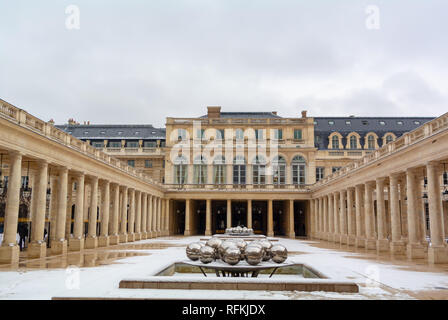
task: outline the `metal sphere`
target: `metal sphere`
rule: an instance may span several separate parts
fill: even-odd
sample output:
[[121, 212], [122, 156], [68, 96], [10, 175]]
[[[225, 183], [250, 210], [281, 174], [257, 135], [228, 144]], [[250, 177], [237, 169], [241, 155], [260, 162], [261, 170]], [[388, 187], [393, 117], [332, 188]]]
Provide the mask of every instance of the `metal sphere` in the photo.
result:
[[215, 259], [215, 249], [209, 246], [205, 245], [206, 246], [201, 247], [200, 252], [200, 258], [199, 258], [202, 263], [207, 264], [211, 262]]
[[240, 255], [241, 253], [239, 249], [235, 246], [229, 246], [224, 252], [224, 261], [229, 264], [232, 265], [236, 265], [240, 260]]
[[199, 242], [193, 242], [195, 243], [190, 243], [186, 248], [186, 254], [189, 259], [195, 261], [199, 259], [200, 255], [200, 250], [202, 247], [201, 243]]
[[236, 246], [240, 249], [241, 255], [241, 260], [244, 260], [245, 258], [245, 249], [247, 246], [247, 242], [241, 239], [237, 239], [236, 241], [235, 239]]
[[226, 240], [224, 241], [223, 241], [218, 249], [218, 254], [220, 259], [224, 260], [224, 253], [227, 248], [233, 246], [233, 247], [237, 247], [235, 242], [232, 240]]
[[221, 245], [223, 241], [221, 239], [214, 237], [210, 238], [206, 243], [206, 245], [211, 247], [215, 249], [216, 249]]
[[263, 253], [263, 249], [259, 246], [248, 246], [245, 250], [245, 258], [248, 264], [252, 265], [256, 265], [260, 263], [262, 261]]
[[273, 246], [271, 242], [267, 240], [261, 240], [260, 243], [264, 250], [263, 255], [263, 261], [267, 261], [271, 259], [272, 255], [271, 250], [272, 246]]
[[271, 251], [272, 256], [272, 260], [277, 263], [282, 263], [287, 259], [288, 253], [286, 247], [280, 244], [276, 244], [272, 246]]

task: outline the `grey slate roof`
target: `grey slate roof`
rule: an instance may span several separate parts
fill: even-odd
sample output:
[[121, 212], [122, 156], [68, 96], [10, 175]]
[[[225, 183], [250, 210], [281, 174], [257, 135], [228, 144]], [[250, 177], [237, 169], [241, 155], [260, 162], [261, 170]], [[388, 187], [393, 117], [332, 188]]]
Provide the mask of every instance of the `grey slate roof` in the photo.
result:
[[86, 139], [93, 140], [116, 139], [137, 140], [141, 139], [148, 140], [165, 140], [166, 130], [165, 128], [155, 128], [151, 125], [70, 125], [67, 124], [63, 125], [55, 126], [69, 133], [77, 138], [85, 140]]
[[[392, 132], [398, 137], [407, 132], [411, 131], [429, 121], [435, 118], [433, 117], [314, 117], [315, 125], [315, 136], [319, 136], [319, 140], [314, 145], [319, 149], [327, 149], [329, 144], [328, 137], [332, 132], [339, 132], [343, 137], [342, 142], [345, 147], [347, 142], [346, 137], [350, 132], [355, 132], [360, 135], [362, 144], [364, 144], [364, 138], [367, 133], [371, 132], [375, 132], [378, 136], [380, 138], [378, 142], [379, 146], [382, 146], [382, 138], [385, 133]], [[333, 126], [328, 122], [333, 121]], [[346, 124], [346, 121], [350, 121], [350, 124]]]
[[[221, 118], [239, 118], [237, 119], [246, 118], [283, 118], [271, 112], [221, 112], [220, 115]], [[208, 118], [208, 115], [204, 115], [199, 118]]]

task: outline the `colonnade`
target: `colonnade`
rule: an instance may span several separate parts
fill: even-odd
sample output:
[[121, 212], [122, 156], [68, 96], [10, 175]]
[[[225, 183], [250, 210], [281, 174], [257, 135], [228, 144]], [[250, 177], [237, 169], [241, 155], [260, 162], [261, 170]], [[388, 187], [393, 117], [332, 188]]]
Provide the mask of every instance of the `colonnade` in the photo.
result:
[[428, 161], [425, 166], [411, 168], [359, 184], [321, 195], [311, 200], [311, 235], [316, 238], [383, 252], [390, 252], [396, 255], [407, 255], [410, 259], [421, 258], [427, 258], [430, 263], [448, 263], [448, 254], [446, 240], [448, 233], [446, 222], [447, 209], [446, 202], [442, 202], [442, 190], [441, 185], [444, 171], [442, 163], [438, 161]]
[[[30, 210], [31, 228], [31, 238], [26, 252], [28, 258], [41, 258], [50, 254], [65, 254], [69, 251], [77, 251], [162, 236], [169, 235], [169, 201], [160, 196], [147, 191], [137, 189], [123, 184], [118, 181], [113, 181], [62, 166], [55, 166], [42, 159], [27, 159], [33, 162], [34, 171]], [[0, 263], [17, 263], [19, 259], [19, 249], [16, 238], [19, 220], [19, 208], [21, 199], [23, 153], [8, 150], [9, 166], [5, 210], [3, 240], [0, 247]], [[45, 233], [45, 222], [48, 215], [51, 227], [50, 238], [50, 252], [47, 252], [47, 244], [44, 239]], [[51, 188], [47, 188], [49, 179]], [[72, 218], [72, 209], [74, 205], [74, 214]]]

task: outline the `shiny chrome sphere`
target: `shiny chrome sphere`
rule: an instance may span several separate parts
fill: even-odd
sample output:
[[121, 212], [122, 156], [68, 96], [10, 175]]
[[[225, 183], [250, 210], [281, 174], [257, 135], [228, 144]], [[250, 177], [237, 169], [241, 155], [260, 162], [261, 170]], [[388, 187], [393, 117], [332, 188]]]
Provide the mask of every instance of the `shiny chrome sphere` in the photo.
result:
[[259, 246], [248, 246], [245, 250], [245, 258], [248, 264], [252, 265], [256, 265], [260, 263], [262, 261], [263, 253], [263, 249]]
[[263, 261], [267, 261], [271, 259], [272, 255], [271, 252], [272, 245], [273, 246], [271, 242], [267, 240], [261, 240], [260, 243], [264, 250], [263, 255]]
[[221, 239], [214, 237], [210, 238], [206, 243], [206, 245], [216, 249], [217, 248], [221, 245], [223, 241]]
[[227, 248], [232, 246], [233, 247], [237, 247], [235, 242], [232, 240], [227, 240], [223, 241], [218, 249], [218, 254], [220, 259], [223, 260], [224, 260], [224, 253]]
[[288, 253], [286, 247], [280, 244], [276, 244], [272, 246], [271, 251], [272, 256], [272, 260], [277, 263], [282, 263], [287, 259]]
[[199, 258], [202, 263], [207, 264], [215, 260], [215, 249], [209, 246], [205, 245], [206, 246], [201, 247], [200, 252], [200, 258]]
[[231, 246], [224, 250], [224, 261], [229, 264], [231, 265], [235, 265], [240, 261], [240, 257], [241, 253], [237, 246]]
[[240, 249], [241, 255], [241, 260], [244, 260], [245, 258], [245, 250], [247, 246], [247, 242], [241, 239], [237, 239], [236, 241], [235, 239], [236, 246]]
[[190, 243], [186, 248], [186, 254], [189, 259], [195, 261], [199, 259], [200, 255], [200, 250], [202, 247], [201, 243], [199, 242], [193, 242], [195, 243]]

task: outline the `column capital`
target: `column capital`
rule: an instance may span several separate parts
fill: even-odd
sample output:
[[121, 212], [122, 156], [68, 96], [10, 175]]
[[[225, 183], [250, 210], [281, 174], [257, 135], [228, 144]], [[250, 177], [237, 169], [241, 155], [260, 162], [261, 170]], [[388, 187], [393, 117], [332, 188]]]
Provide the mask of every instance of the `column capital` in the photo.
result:
[[24, 154], [24, 153], [18, 150], [9, 150], [8, 152], [8, 156], [12, 157], [16, 157], [23, 156]]
[[385, 183], [385, 182], [387, 178], [388, 177], [379, 177], [375, 179], [376, 183]]

